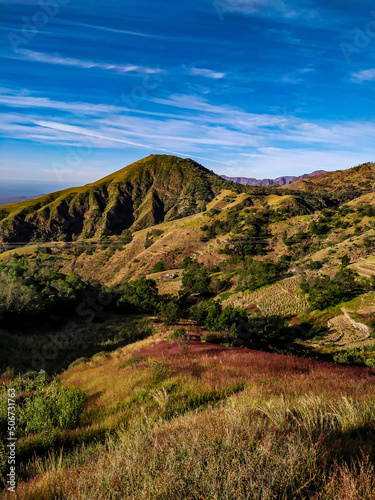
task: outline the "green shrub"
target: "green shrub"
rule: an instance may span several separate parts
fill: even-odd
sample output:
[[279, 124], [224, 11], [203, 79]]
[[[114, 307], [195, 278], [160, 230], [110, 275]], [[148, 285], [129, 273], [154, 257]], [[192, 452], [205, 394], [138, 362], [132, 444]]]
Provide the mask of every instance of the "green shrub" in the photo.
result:
[[160, 302], [156, 308], [155, 312], [159, 321], [161, 321], [166, 325], [170, 325], [176, 323], [180, 320], [181, 316], [181, 311], [177, 303], [173, 301], [167, 302]]
[[189, 346], [189, 337], [185, 329], [183, 328], [178, 328], [172, 331], [168, 336], [169, 339], [176, 339], [179, 345], [182, 349], [187, 349]]
[[167, 264], [162, 260], [161, 260], [154, 264], [155, 265], [151, 268], [151, 272], [155, 273], [160, 272], [162, 272], [166, 270], [167, 268]]

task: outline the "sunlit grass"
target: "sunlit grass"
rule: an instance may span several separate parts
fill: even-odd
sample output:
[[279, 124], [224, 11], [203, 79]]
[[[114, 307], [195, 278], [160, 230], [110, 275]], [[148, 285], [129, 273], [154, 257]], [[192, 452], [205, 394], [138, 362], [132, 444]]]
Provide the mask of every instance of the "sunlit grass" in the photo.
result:
[[[339, 366], [296, 357], [190, 341], [187, 349], [183, 351], [176, 340], [167, 340], [168, 329], [159, 334], [72, 368], [60, 376], [66, 386], [79, 386], [87, 395], [87, 402], [78, 427], [59, 436], [49, 453], [37, 453], [35, 459], [23, 464], [21, 478], [17, 493], [19, 499], [87, 499], [98, 498], [193, 499], [301, 498], [334, 499], [334, 490], [344, 492], [348, 483], [348, 499], [373, 499], [374, 480], [372, 439], [375, 431], [374, 384], [373, 370]], [[37, 446], [37, 437], [29, 436], [29, 446]], [[187, 333], [195, 327], [187, 325]]]

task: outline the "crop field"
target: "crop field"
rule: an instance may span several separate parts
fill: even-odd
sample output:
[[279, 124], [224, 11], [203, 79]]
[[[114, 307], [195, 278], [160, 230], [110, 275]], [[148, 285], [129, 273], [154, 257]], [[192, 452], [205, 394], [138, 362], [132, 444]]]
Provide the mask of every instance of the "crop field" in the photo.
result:
[[352, 265], [352, 266], [360, 275], [367, 276], [371, 276], [375, 274], [375, 256], [371, 256], [367, 258], [359, 261]]

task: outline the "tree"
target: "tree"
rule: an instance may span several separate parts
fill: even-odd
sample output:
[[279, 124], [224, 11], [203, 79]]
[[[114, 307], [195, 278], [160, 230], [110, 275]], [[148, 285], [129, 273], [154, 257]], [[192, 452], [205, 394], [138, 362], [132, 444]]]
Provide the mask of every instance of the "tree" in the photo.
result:
[[119, 297], [117, 301], [117, 306], [122, 312], [127, 313], [135, 312], [146, 313], [154, 312], [154, 310], [158, 302], [158, 293], [156, 281], [142, 277], [135, 281], [126, 283], [118, 289]]
[[209, 293], [210, 281], [211, 281], [208, 273], [203, 264], [195, 262], [191, 262], [183, 271], [182, 282], [182, 287], [181, 292], [187, 294], [194, 294], [194, 293], [202, 295]]
[[161, 302], [156, 306], [155, 312], [160, 322], [161, 320], [166, 325], [170, 325], [176, 323], [180, 320], [181, 316], [181, 311], [178, 305], [173, 300], [168, 302]]
[[131, 242], [133, 237], [132, 233], [130, 229], [127, 229], [123, 230], [119, 238], [119, 239], [122, 243], [127, 244]]
[[167, 265], [166, 265], [165, 261], [161, 260], [154, 264], [154, 265], [151, 270], [151, 271], [155, 273], [160, 272], [162, 272], [166, 270], [167, 269]]
[[343, 268], [347, 267], [350, 263], [350, 258], [346, 253], [341, 259], [341, 268]]

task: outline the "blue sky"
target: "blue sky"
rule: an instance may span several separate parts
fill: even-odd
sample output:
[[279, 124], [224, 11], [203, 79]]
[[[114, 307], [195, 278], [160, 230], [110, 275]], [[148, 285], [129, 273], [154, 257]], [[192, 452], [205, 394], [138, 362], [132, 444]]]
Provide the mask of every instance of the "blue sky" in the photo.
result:
[[2, 77], [0, 102], [1, 110], [1, 179], [17, 179], [76, 185], [93, 181], [151, 153], [170, 153], [192, 158], [218, 173], [261, 178], [304, 173], [319, 169], [331, 170], [348, 168], [362, 162], [375, 160], [375, 104], [375, 3], [364, 0], [181, 0], [174, 2], [163, 0], [37, 0], [0, 0]]

